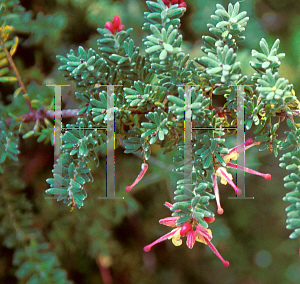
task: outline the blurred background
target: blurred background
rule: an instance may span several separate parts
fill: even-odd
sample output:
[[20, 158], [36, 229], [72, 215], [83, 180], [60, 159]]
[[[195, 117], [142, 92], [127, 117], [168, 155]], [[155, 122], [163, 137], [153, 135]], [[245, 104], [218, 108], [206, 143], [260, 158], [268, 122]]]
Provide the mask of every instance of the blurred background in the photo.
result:
[[[105, 196], [106, 161], [105, 146], [102, 151], [99, 168], [92, 166], [95, 181], [85, 185], [88, 196], [83, 207], [70, 213], [70, 207], [53, 199], [45, 199], [48, 186], [45, 180], [52, 176], [53, 160], [53, 147], [49, 144], [37, 143], [35, 137], [21, 141], [18, 174], [24, 186], [27, 198], [32, 202], [37, 221], [36, 225], [42, 232], [60, 261], [61, 267], [67, 271], [68, 278], [76, 283], [132, 284], [168, 283], [179, 284], [195, 283], [210, 284], [218, 283], [227, 284], [289, 284], [300, 283], [299, 239], [291, 240], [287, 237], [292, 232], [285, 228], [286, 213], [284, 208], [290, 204], [281, 201], [286, 192], [282, 179], [287, 173], [277, 165], [282, 152], [276, 158], [266, 150], [262, 152], [257, 151], [261, 146], [254, 147], [246, 152], [246, 166], [261, 172], [273, 175], [270, 181], [248, 174], [246, 176], [246, 196], [254, 197], [254, 200], [239, 200], [227, 199], [236, 195], [230, 186], [220, 185], [221, 201], [225, 213], [210, 224], [213, 234], [213, 243], [224, 258], [231, 263], [227, 269], [206, 245], [197, 242], [191, 251], [185, 246], [185, 238], [181, 247], [176, 247], [169, 241], [158, 244], [148, 253], [143, 252], [143, 247], [171, 230], [159, 224], [157, 220], [170, 216], [170, 211], [162, 205], [167, 201], [172, 203], [176, 182], [182, 175], [171, 172], [173, 152], [163, 156], [159, 146], [153, 145], [148, 171], [141, 182], [128, 195], [124, 189], [133, 182], [140, 171], [142, 160], [138, 156], [124, 153], [124, 147], [116, 148], [116, 196], [125, 197], [125, 200], [99, 200], [99, 196]], [[97, 50], [96, 42], [98, 37], [97, 28], [112, 20], [114, 15], [119, 15], [126, 28], [133, 27], [132, 37], [144, 54], [142, 40], [144, 34], [141, 28], [143, 24], [143, 13], [148, 10], [144, 0], [21, 0], [21, 4], [35, 21], [32, 25], [19, 25], [14, 32], [21, 39], [14, 59], [31, 99], [49, 104], [54, 93], [44, 85], [51, 83], [66, 84], [62, 72], [57, 71], [59, 64], [56, 55], [65, 55], [72, 47], [76, 52], [79, 45]], [[279, 51], [286, 54], [279, 71], [281, 76], [287, 78], [295, 87], [296, 95], [300, 98], [299, 72], [300, 68], [300, 0], [245, 0], [240, 3], [242, 12], [246, 10], [250, 19], [245, 31], [246, 40], [239, 46], [238, 59], [242, 64], [243, 72], [250, 78], [253, 72], [249, 64], [252, 49], [259, 49], [259, 41], [263, 36], [271, 46], [278, 37], [281, 42]], [[206, 26], [219, 3], [227, 8], [229, 1], [186, 0], [187, 10], [182, 19], [180, 30], [184, 38], [183, 49], [192, 58], [201, 56], [202, 35], [209, 34]], [[15, 270], [12, 264], [13, 250], [2, 246], [0, 250], [0, 283], [19, 283], [13, 275]], [[63, 100], [64, 108], [74, 108], [78, 106], [74, 94], [75, 89], [73, 83], [64, 91]], [[10, 104], [15, 86], [0, 85], [1, 99], [4, 104]], [[235, 141], [233, 136], [227, 139], [227, 147], [234, 147]], [[215, 201], [211, 201], [210, 209], [216, 213]], [[285, 122], [279, 132], [279, 138], [283, 136]], [[250, 133], [246, 133], [246, 138], [253, 138]], [[13, 108], [19, 107], [13, 102]]]

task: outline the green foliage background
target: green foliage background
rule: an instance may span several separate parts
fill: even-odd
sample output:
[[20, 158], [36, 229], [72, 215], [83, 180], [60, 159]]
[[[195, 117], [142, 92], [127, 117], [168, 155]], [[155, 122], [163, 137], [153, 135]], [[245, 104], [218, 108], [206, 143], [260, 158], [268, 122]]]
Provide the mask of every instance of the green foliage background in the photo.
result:
[[[220, 185], [221, 200], [225, 213], [209, 226], [213, 232], [213, 242], [225, 259], [231, 262], [226, 269], [207, 247], [198, 243], [190, 251], [185, 244], [177, 248], [167, 241], [158, 245], [148, 253], [144, 253], [143, 247], [167, 232], [168, 228], [158, 224], [159, 219], [169, 216], [169, 210], [162, 205], [166, 201], [172, 202], [173, 193], [178, 175], [170, 170], [172, 166], [172, 152], [164, 157], [157, 146], [152, 148], [153, 158], [149, 160], [149, 168], [144, 178], [130, 194], [125, 193], [125, 186], [130, 185], [140, 171], [141, 158], [125, 153], [121, 146], [116, 151], [116, 196], [124, 196], [125, 200], [98, 200], [99, 196], [105, 196], [105, 148], [100, 159], [100, 166], [93, 168], [94, 182], [85, 185], [88, 196], [84, 206], [70, 213], [69, 208], [54, 199], [47, 199], [44, 192], [47, 187], [45, 180], [50, 177], [53, 163], [53, 147], [49, 144], [37, 143], [35, 137], [21, 141], [18, 167], [12, 166], [0, 180], [6, 184], [6, 190], [23, 190], [33, 209], [35, 226], [42, 232], [44, 240], [49, 243], [51, 252], [55, 253], [69, 280], [75, 283], [103, 283], [97, 262], [100, 253], [111, 258], [110, 270], [114, 283], [209, 283], [267, 283], [300, 283], [299, 260], [299, 240], [288, 239], [290, 232], [285, 229], [286, 205], [282, 199], [286, 192], [282, 180], [287, 173], [279, 167], [277, 159], [266, 151], [258, 152], [259, 146], [248, 150], [246, 154], [247, 167], [272, 174], [271, 182], [252, 175], [246, 175], [246, 196], [255, 196], [254, 200], [228, 200], [228, 196], [234, 196], [232, 190]], [[143, 12], [148, 10], [145, 2], [136, 0], [113, 1], [63, 0], [29, 0], [20, 2], [29, 14], [28, 18], [18, 19], [14, 22], [16, 35], [20, 38], [20, 44], [14, 59], [32, 100], [38, 105], [49, 105], [54, 94], [44, 85], [49, 84], [67, 84], [57, 68], [59, 64], [56, 54], [64, 55], [72, 48], [76, 51], [79, 44], [85, 48], [92, 47], [96, 50], [97, 29], [118, 14], [126, 28], [132, 27], [135, 44], [143, 51], [142, 36]], [[250, 79], [252, 72], [249, 63], [251, 59], [251, 49], [258, 49], [260, 38], [265, 37], [269, 44], [279, 37], [281, 41], [280, 52], [287, 53], [279, 71], [281, 76], [289, 79], [295, 85], [296, 97], [300, 97], [300, 86], [298, 78], [300, 67], [300, 6], [297, 0], [281, 1], [262, 0], [258, 1], [246, 0], [240, 6], [247, 11], [250, 19], [245, 32], [246, 39], [242, 44], [238, 53], [244, 71]], [[182, 19], [181, 30], [185, 42], [183, 47], [192, 58], [201, 56], [201, 35], [209, 34], [206, 25], [214, 11], [216, 2], [226, 6], [230, 1], [214, 1], [195, 0], [186, 1], [188, 8]], [[0, 283], [21, 283], [13, 276], [16, 269], [12, 265], [13, 249], [7, 248], [7, 244], [0, 248]], [[77, 108], [73, 86], [63, 89], [63, 108]], [[1, 104], [11, 104], [14, 86], [0, 83]], [[12, 113], [27, 113], [25, 101], [21, 96], [14, 100], [10, 107]], [[226, 142], [229, 147], [235, 144], [234, 137]], [[215, 101], [215, 105], [221, 105], [224, 101]], [[5, 239], [0, 235], [1, 244]], [[32, 130], [32, 125], [24, 126]], [[212, 202], [211, 208], [216, 211]]]

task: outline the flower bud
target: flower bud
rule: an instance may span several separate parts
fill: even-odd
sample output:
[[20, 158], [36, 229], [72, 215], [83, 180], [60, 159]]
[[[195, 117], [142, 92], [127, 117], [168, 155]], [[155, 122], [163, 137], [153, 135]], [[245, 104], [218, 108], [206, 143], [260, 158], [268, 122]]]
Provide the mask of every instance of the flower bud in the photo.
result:
[[113, 27], [116, 29], [118, 29], [121, 23], [121, 20], [119, 16], [117, 15], [115, 15], [112, 22], [113, 23]]
[[115, 29], [113, 25], [109, 20], [108, 22], [106, 22], [104, 27], [110, 31], [112, 32], [110, 33], [114, 33], [115, 31]]
[[182, 2], [182, 3], [177, 6], [180, 7], [185, 7], [186, 9], [187, 6], [185, 2]]
[[214, 222], [215, 218], [216, 217], [203, 217], [204, 221], [206, 221], [208, 223]]
[[118, 29], [118, 31], [120, 31], [124, 29], [126, 27], [122, 24], [121, 24]]
[[191, 223], [187, 222], [188, 223], [185, 223], [182, 227], [180, 231], [180, 236], [185, 236], [192, 228], [192, 227]]

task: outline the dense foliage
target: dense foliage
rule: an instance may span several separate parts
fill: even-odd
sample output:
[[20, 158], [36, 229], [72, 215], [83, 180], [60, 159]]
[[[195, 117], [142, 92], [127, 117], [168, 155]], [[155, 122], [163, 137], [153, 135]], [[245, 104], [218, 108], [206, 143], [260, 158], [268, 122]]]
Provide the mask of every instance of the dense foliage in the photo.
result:
[[[212, 231], [207, 227], [216, 217], [209, 201], [216, 199], [218, 214], [223, 214], [219, 196], [218, 177], [222, 184], [230, 184], [238, 195], [241, 191], [234, 183], [228, 168], [236, 168], [271, 180], [271, 176], [232, 163], [239, 155], [252, 146], [261, 145], [260, 151], [267, 150], [277, 158], [279, 150], [286, 151], [281, 155], [279, 166], [292, 172], [284, 177], [284, 187], [290, 190], [283, 199], [291, 204], [287, 208], [287, 229], [293, 229], [290, 238], [300, 237], [300, 133], [298, 119], [300, 108], [293, 85], [279, 74], [283, 53], [279, 53], [279, 39], [275, 40], [270, 46], [264, 38], [259, 41], [260, 50], [252, 50], [250, 64], [254, 71], [250, 79], [243, 72], [242, 64], [238, 60], [238, 47], [245, 40], [244, 31], [249, 19], [245, 11], [240, 12], [240, 3], [229, 4], [227, 9], [219, 4], [207, 27], [211, 35], [203, 35], [203, 45], [194, 59], [185, 51], [180, 18], [190, 10], [184, 1], [146, 1], [149, 11], [144, 13], [145, 20], [142, 29], [147, 35], [143, 40], [144, 49], [134, 43], [133, 29], [126, 27], [120, 17], [116, 15], [99, 29], [96, 44], [87, 48], [81, 46], [57, 57], [61, 63], [57, 70], [63, 71], [65, 80], [72, 82], [76, 98], [80, 103], [76, 112], [68, 112], [67, 107], [62, 113], [63, 118], [75, 117], [76, 121], [64, 122], [61, 155], [54, 165], [52, 178], [46, 178], [50, 188], [45, 192], [70, 205], [74, 214], [80, 215], [74, 208], [88, 208], [88, 203], [93, 204], [87, 193], [87, 184], [95, 180], [92, 175], [95, 166], [100, 168], [107, 140], [106, 130], [109, 117], [107, 85], [114, 85], [114, 93], [109, 103], [113, 103], [116, 145], [125, 145], [125, 154], [140, 153], [142, 170], [134, 183], [126, 188], [128, 192], [151, 171], [151, 158], [156, 155], [158, 146], [167, 157], [171, 155], [175, 166], [172, 178], [177, 182], [172, 203], [166, 202], [172, 217], [161, 219], [159, 223], [176, 228], [151, 244], [143, 248], [148, 253], [153, 245], [170, 237], [174, 245], [181, 245], [183, 236], [187, 238], [187, 246], [191, 249], [196, 241], [207, 244], [227, 268], [229, 263], [222, 258], [213, 244]], [[54, 34], [66, 23], [62, 15], [37, 15], [36, 20], [15, 1], [3, 1], [1, 8], [1, 43], [0, 82], [7, 84], [18, 83], [19, 87], [14, 90], [11, 105], [4, 99], [1, 105], [0, 164], [1, 176], [1, 230], [6, 247], [14, 249], [13, 264], [17, 266], [16, 275], [21, 283], [70, 283], [66, 278], [65, 273], [42, 233], [43, 229], [35, 225], [37, 219], [19, 178], [12, 180], [6, 173], [18, 164], [20, 133], [23, 140], [34, 137], [39, 141], [54, 143], [54, 103], [52, 90], [29, 83], [30, 77], [20, 76], [13, 58], [19, 43], [18, 37], [11, 39], [14, 30], [33, 33], [28, 42], [38, 43], [43, 38], [48, 49], [55, 40]], [[109, 233], [135, 205], [122, 184], [121, 191], [117, 191], [118, 196], [125, 196], [125, 202], [116, 206], [108, 202], [96, 211], [94, 220], [89, 229], [91, 248], [89, 254], [97, 260], [105, 284], [112, 280], [104, 276], [109, 266], [109, 256], [112, 252]], [[247, 139], [244, 144], [231, 148], [226, 146], [238, 124], [236, 85], [245, 85], [244, 94], [246, 136], [252, 134], [253, 139]], [[191, 153], [186, 152], [187, 120], [192, 124]], [[53, 211], [53, 220], [59, 218], [59, 214]], [[59, 82], [48, 81], [44, 82], [67, 84], [59, 78]], [[221, 107], [215, 106], [215, 101], [222, 101]], [[105, 189], [105, 174], [102, 174], [103, 186]], [[184, 178], [179, 178], [178, 173], [185, 173]], [[83, 233], [85, 222], [81, 220]], [[52, 240], [60, 240], [57, 234]], [[282, 128], [286, 131], [279, 135]], [[67, 240], [67, 235], [61, 238]]]

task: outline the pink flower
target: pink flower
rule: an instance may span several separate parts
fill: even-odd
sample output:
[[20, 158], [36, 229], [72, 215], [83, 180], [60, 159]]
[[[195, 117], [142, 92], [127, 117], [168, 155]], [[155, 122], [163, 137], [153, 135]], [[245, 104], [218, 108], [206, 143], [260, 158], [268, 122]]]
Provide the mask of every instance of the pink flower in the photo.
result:
[[142, 179], [148, 168], [148, 165], [145, 163], [143, 163], [141, 167], [142, 169], [138, 176], [131, 186], [127, 186], [125, 189], [126, 192], [128, 192]]
[[120, 31], [124, 29], [125, 27], [122, 23], [121, 25], [121, 20], [119, 16], [117, 15], [115, 15], [112, 22], [108, 21], [105, 24], [105, 28], [109, 30], [110, 30], [114, 35], [115, 31]]
[[[225, 162], [227, 167], [238, 169], [250, 173], [264, 177], [267, 181], [271, 179], [271, 175], [262, 173], [256, 171], [230, 162], [232, 160], [237, 160], [239, 154], [256, 145], [260, 145], [260, 142], [255, 142], [251, 139], [246, 139], [248, 140], [244, 143], [229, 150], [228, 154], [222, 155], [222, 157]], [[217, 206], [217, 213], [222, 215], [224, 211], [221, 206], [220, 203], [219, 191], [216, 177], [219, 176], [221, 179], [221, 183], [225, 185], [228, 183], [233, 187], [237, 195], [239, 195], [243, 192], [233, 183], [232, 179], [233, 179], [231, 174], [227, 172], [227, 170], [225, 167], [219, 166], [216, 170], [212, 175], [212, 179], [213, 183]]]
[[[208, 245], [212, 250], [218, 257], [222, 262], [225, 267], [229, 267], [229, 262], [224, 260], [220, 254], [211, 242], [212, 236], [211, 230], [204, 227], [199, 223], [195, 220], [191, 219], [184, 223], [183, 225], [179, 226], [176, 225], [176, 220], [181, 217], [178, 216], [174, 217], [169, 217], [159, 220], [159, 223], [168, 226], [177, 227], [170, 232], [164, 235], [152, 243], [144, 247], [144, 252], [149, 252], [154, 245], [163, 241], [167, 239], [172, 239], [172, 243], [176, 246], [180, 246], [182, 243], [181, 237], [187, 236], [186, 245], [187, 243], [188, 248], [192, 249], [196, 241], [201, 242]], [[203, 219], [208, 222], [213, 222], [215, 217], [204, 217]], [[171, 207], [171, 204], [166, 202], [165, 204], [167, 207]]]

